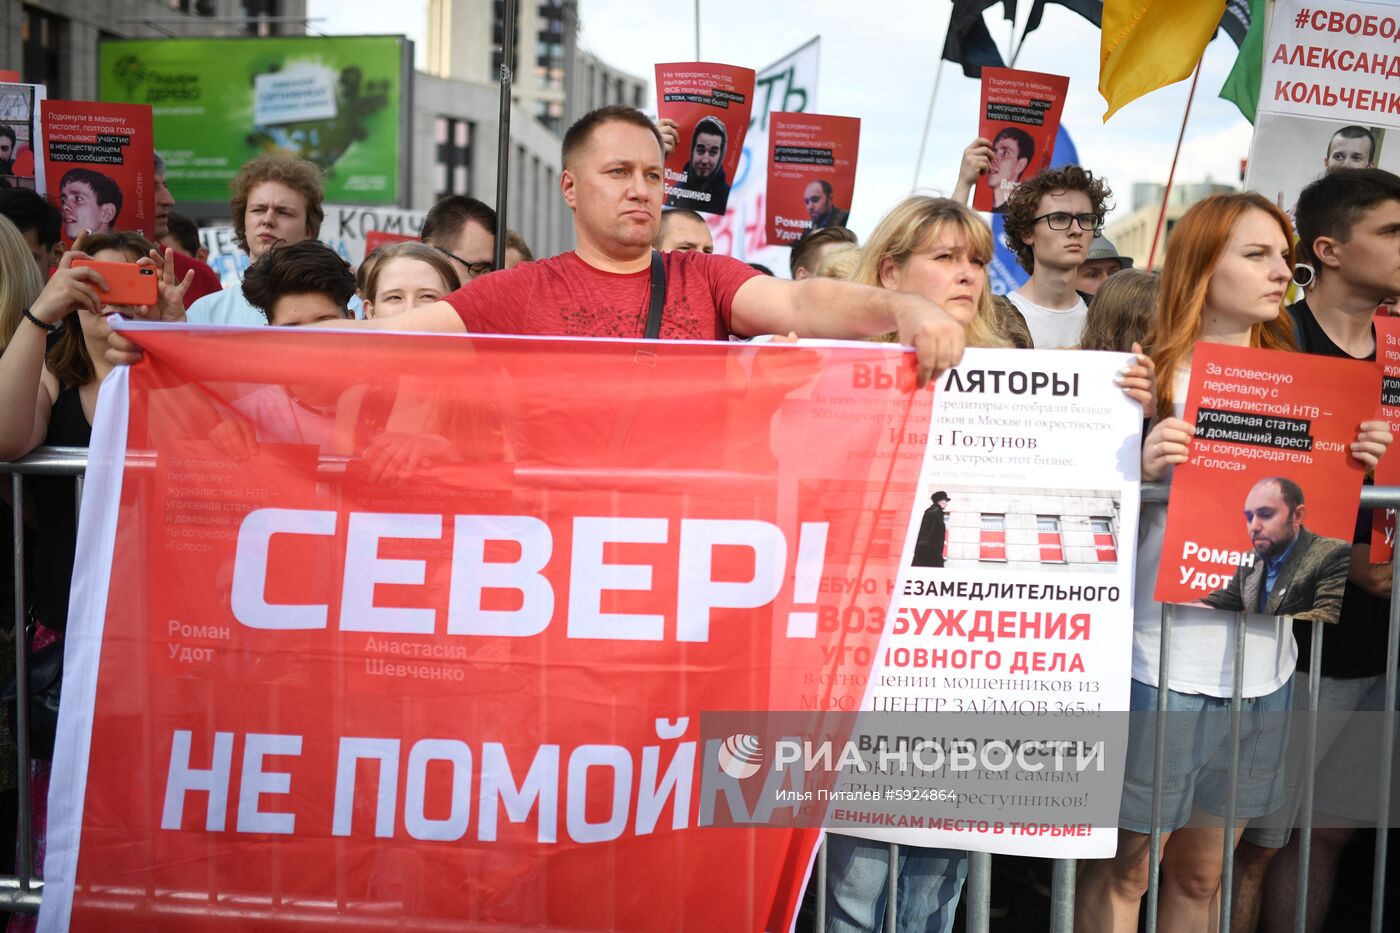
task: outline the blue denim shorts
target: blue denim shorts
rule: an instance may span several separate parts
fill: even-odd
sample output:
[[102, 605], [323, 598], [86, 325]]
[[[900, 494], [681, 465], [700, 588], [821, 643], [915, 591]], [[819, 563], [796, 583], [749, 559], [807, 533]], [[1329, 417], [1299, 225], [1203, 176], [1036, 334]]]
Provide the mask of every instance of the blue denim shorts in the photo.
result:
[[[1222, 818], [1226, 813], [1229, 789], [1230, 729], [1230, 699], [1168, 691], [1161, 819], [1162, 832], [1170, 832], [1187, 824], [1194, 808]], [[1237, 820], [1259, 818], [1277, 810], [1285, 804], [1284, 762], [1293, 679], [1271, 694], [1242, 700], [1236, 815]], [[1119, 826], [1143, 834], [1151, 831], [1154, 758], [1156, 751], [1156, 719], [1143, 712], [1157, 710], [1158, 689], [1133, 679], [1130, 704], [1135, 714], [1131, 719]]]

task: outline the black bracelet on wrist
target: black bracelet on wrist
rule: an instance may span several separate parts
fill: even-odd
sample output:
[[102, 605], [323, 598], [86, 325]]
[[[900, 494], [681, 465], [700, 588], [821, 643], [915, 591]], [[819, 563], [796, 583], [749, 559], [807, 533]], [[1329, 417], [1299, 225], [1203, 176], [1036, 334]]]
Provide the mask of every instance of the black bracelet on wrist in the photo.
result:
[[22, 310], [23, 317], [46, 332], [52, 334], [59, 330], [60, 325], [55, 323], [45, 323], [34, 316], [28, 308]]

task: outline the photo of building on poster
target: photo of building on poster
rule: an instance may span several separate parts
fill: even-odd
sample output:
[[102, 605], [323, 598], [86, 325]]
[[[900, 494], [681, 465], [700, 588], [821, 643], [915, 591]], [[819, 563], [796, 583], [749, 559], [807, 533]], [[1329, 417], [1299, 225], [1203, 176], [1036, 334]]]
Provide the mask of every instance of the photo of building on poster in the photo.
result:
[[928, 504], [919, 520], [910, 567], [964, 570], [976, 568], [1009, 572], [1036, 571], [1111, 573], [1117, 572], [1121, 501], [1120, 490], [1087, 490], [1068, 488], [1022, 488], [973, 485], [939, 487], [917, 501]]
[[666, 208], [686, 208], [704, 213], [725, 214], [731, 183], [735, 180], [752, 109], [756, 73], [751, 69], [714, 63], [671, 63], [655, 65], [659, 118], [676, 121], [681, 143], [667, 158], [665, 168]]
[[39, 121], [39, 107], [45, 95], [45, 87], [41, 85], [14, 83], [0, 83], [0, 187], [21, 188], [32, 190], [43, 190], [42, 159], [35, 155], [42, 151]]

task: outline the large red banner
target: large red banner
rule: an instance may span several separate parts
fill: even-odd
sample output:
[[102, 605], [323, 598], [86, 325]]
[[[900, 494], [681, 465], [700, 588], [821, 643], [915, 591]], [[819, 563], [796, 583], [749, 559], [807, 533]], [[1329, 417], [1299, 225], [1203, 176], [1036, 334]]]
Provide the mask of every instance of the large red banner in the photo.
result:
[[314, 922], [375, 929], [759, 930], [791, 927], [819, 832], [745, 807], [760, 796], [732, 778], [746, 750], [701, 735], [701, 713], [730, 710], [831, 710], [859, 708], [882, 625], [848, 623], [854, 603], [889, 600], [913, 488], [891, 474], [921, 457], [928, 396], [912, 391], [912, 359], [887, 344], [808, 347], [193, 328], [133, 324], [146, 358], [103, 385], [86, 485], [54, 778], [42, 930], [296, 930]]

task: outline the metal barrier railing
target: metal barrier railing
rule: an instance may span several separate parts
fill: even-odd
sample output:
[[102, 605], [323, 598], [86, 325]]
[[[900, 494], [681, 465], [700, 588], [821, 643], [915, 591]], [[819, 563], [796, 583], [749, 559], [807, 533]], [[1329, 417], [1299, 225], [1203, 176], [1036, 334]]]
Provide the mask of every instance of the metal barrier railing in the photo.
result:
[[[15, 735], [18, 787], [16, 874], [11, 877], [0, 876], [0, 911], [31, 914], [39, 910], [44, 885], [34, 871], [27, 695], [27, 663], [25, 639], [17, 636], [15, 667], [17, 685]], [[1372, 933], [1383, 931], [1389, 800], [1396, 717], [1397, 661], [1400, 654], [1400, 600], [1392, 600], [1389, 617], [1376, 838], [1369, 928]], [[11, 474], [16, 621], [25, 619], [23, 502], [25, 475], [74, 476], [79, 509], [88, 454], [86, 448], [41, 448], [21, 459], [0, 465], [0, 473]], [[1155, 933], [1160, 885], [1160, 837], [1165, 729], [1156, 732], [1148, 891], [1144, 905], [1147, 933]], [[992, 855], [971, 852], [965, 891], [966, 933], [989, 933]], [[1049, 930], [1053, 933], [1073, 933], [1077, 863], [1073, 860], [1053, 859]], [[1236, 806], [1245, 627], [1243, 612], [1237, 618], [1232, 701], [1230, 787], [1225, 826], [1233, 826]], [[1313, 766], [1303, 768], [1299, 870], [1295, 930], [1305, 930], [1310, 849]], [[1314, 621], [1309, 672], [1309, 715], [1304, 762], [1312, 763], [1316, 741], [1318, 689], [1324, 623]], [[1230, 933], [1234, 855], [1233, 833], [1226, 832], [1220, 893], [1219, 931]], [[814, 864], [815, 928], [825, 930], [828, 881], [826, 845], [824, 841]], [[896, 930], [899, 845], [890, 845], [884, 923], [887, 933]], [[1362, 508], [1400, 508], [1400, 487], [1363, 487]], [[1163, 606], [1158, 684], [1167, 685], [1170, 666], [1169, 650], [1173, 612], [1170, 606]], [[1162, 503], [1168, 499], [1167, 484], [1143, 484], [1142, 502]], [[1400, 595], [1400, 563], [1395, 561], [1392, 571], [1393, 592]], [[1166, 710], [1167, 690], [1158, 690], [1159, 713]], [[146, 458], [134, 452], [127, 461], [141, 465]]]

